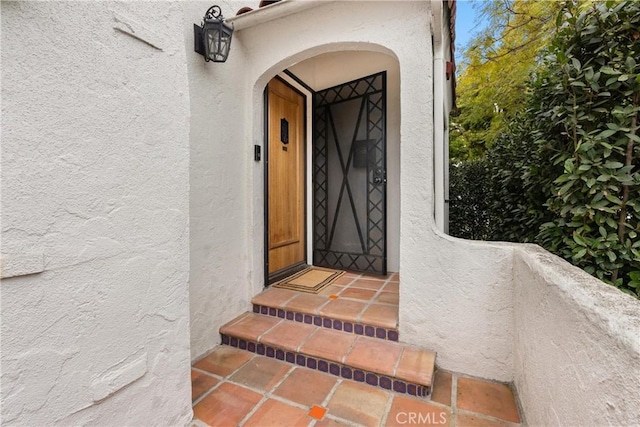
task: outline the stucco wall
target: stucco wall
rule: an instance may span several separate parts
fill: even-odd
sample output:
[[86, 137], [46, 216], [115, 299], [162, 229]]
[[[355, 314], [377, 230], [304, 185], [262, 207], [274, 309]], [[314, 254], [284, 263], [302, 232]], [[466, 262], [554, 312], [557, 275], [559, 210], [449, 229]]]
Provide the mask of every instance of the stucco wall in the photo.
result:
[[190, 419], [188, 267], [189, 98], [180, 8], [169, 3], [63, 2], [2, 2], [2, 261], [10, 270], [1, 284], [2, 398], [2, 425], [185, 425]]
[[[353, 2], [335, 2], [321, 5], [313, 9], [301, 12], [293, 16], [280, 19], [242, 30], [238, 35], [246, 49], [252, 65], [249, 80], [253, 84], [253, 105], [260, 105], [262, 90], [270, 78], [278, 72], [297, 63], [321, 54], [340, 51], [370, 51], [382, 53], [398, 58], [401, 71], [404, 63], [400, 58], [407, 61], [407, 67], [422, 67], [421, 79], [428, 80], [425, 76], [429, 69], [430, 57], [429, 49], [430, 35], [428, 24], [428, 2], [404, 2], [400, 3], [376, 2], [357, 3]], [[261, 229], [263, 225], [262, 210], [262, 164], [256, 164], [254, 170], [253, 202], [255, 206], [253, 220], [254, 228]], [[252, 116], [253, 139], [259, 140], [262, 130], [262, 119], [260, 109], [254, 109]], [[262, 240], [255, 242], [252, 248], [255, 254], [262, 254]], [[259, 290], [261, 276], [254, 276], [254, 291]], [[262, 266], [255, 263], [254, 271], [262, 271]], [[379, 31], [383, 23], [387, 31]], [[352, 77], [345, 72], [346, 80]], [[407, 34], [414, 35], [408, 39]]]
[[557, 257], [535, 246], [520, 246], [515, 251], [514, 263], [515, 365], [515, 382], [529, 425], [614, 426], [640, 425], [640, 301], [605, 284]]
[[[314, 8], [238, 31], [237, 38], [244, 46], [247, 62], [247, 82], [252, 88], [248, 127], [253, 141], [262, 141], [262, 91], [269, 79], [282, 70], [307, 59], [329, 52], [362, 50], [384, 53], [397, 59], [400, 71], [400, 242], [399, 269], [401, 273], [400, 316], [401, 340], [439, 351], [438, 362], [441, 366], [489, 378], [508, 380], [513, 378], [512, 362], [513, 358], [512, 291], [511, 280], [512, 254], [509, 246], [467, 242], [450, 238], [435, 231], [434, 215], [433, 74], [430, 16], [430, 2], [339, 2], [322, 4]], [[263, 237], [262, 163], [252, 163], [251, 168], [251, 239], [248, 248], [253, 260], [251, 269], [252, 295], [262, 289]], [[252, 142], [247, 142], [246, 150], [252, 149]]]
[[[248, 63], [242, 42], [235, 34], [227, 63], [204, 62], [204, 57], [193, 51], [193, 23], [200, 24], [202, 17], [211, 4], [204, 2], [182, 3], [184, 18], [184, 46], [188, 71], [191, 115], [190, 140], [190, 302], [191, 324], [191, 358], [197, 359], [220, 343], [219, 327], [247, 309], [250, 301], [249, 278], [252, 254], [248, 251], [249, 243], [255, 237], [250, 233], [249, 168], [253, 162], [252, 144], [245, 122], [248, 109], [250, 89], [246, 81]], [[221, 2], [224, 16], [233, 16], [244, 2]]]

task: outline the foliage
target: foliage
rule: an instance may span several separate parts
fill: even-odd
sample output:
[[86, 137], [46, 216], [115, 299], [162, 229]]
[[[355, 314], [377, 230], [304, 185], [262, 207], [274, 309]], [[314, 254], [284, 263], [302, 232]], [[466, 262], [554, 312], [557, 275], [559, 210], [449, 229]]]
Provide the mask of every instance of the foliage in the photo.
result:
[[517, 116], [509, 123], [506, 131], [500, 134], [495, 144], [487, 153], [490, 191], [489, 215], [491, 219], [492, 240], [527, 242], [535, 242], [541, 224], [551, 220], [552, 216], [544, 205], [553, 179], [557, 176], [555, 168], [548, 167], [550, 163], [532, 142], [533, 136], [541, 133], [540, 124], [527, 119], [530, 110]]
[[593, 4], [581, 13], [571, 2], [559, 17], [560, 26], [552, 42], [536, 87], [538, 107], [532, 120], [545, 124], [546, 130], [539, 134], [535, 142], [539, 152], [548, 152], [553, 165], [562, 166], [562, 172], [553, 182], [547, 205], [556, 218], [542, 225], [538, 240], [542, 245], [601, 279], [629, 292], [640, 295], [640, 283], [631, 277], [640, 275], [640, 140], [638, 117], [640, 110], [640, 68], [636, 60], [640, 57], [640, 3], [608, 1]]
[[463, 162], [450, 165], [450, 172], [449, 223], [455, 226], [449, 233], [455, 236], [462, 238], [478, 240], [487, 240], [491, 235], [489, 228], [489, 211], [488, 207], [489, 199], [489, 190], [486, 160], [482, 159]]
[[538, 1], [514, 0], [493, 0], [481, 3], [481, 14], [486, 17], [489, 23], [486, 29], [474, 38], [464, 52], [465, 62], [461, 64], [462, 70], [457, 80], [457, 98], [458, 113], [450, 122], [450, 157], [454, 162], [482, 157], [504, 129], [507, 122], [519, 111], [523, 109], [525, 101], [526, 84], [539, 59], [539, 53], [548, 41], [552, 33], [553, 21], [552, 17], [559, 8], [559, 2], [544, 0]]
[[491, 239], [538, 243], [588, 272], [628, 293], [640, 296], [640, 139], [640, 68], [637, 62], [640, 57], [640, 2], [610, 0], [579, 5], [567, 2], [558, 19], [558, 29], [531, 83], [526, 110], [512, 120], [486, 155], [490, 198], [488, 218]]

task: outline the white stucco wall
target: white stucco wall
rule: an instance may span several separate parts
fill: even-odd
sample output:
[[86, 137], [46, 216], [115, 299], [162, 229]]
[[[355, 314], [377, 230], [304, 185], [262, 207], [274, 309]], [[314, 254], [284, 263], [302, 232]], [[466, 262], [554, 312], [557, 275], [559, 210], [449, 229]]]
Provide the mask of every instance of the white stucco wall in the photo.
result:
[[189, 190], [189, 93], [180, 8], [169, 3], [63, 2], [1, 2], [2, 37], [2, 262], [9, 270], [1, 284], [2, 400], [2, 426], [89, 425], [185, 425], [191, 419], [188, 294]]
[[[428, 70], [429, 58], [429, 48], [420, 50], [420, 44], [428, 45], [430, 39], [427, 18], [428, 4], [416, 2], [392, 3], [381, 2], [361, 4], [350, 2], [337, 2], [322, 5], [295, 15], [248, 28], [239, 32], [238, 37], [246, 48], [252, 65], [249, 81], [255, 83], [253, 95], [254, 104], [261, 104], [262, 89], [271, 77], [281, 70], [317, 55], [340, 51], [372, 51], [398, 57], [401, 52], [409, 62], [415, 60], [424, 65], [422, 78]], [[253, 224], [256, 229], [261, 229], [263, 225], [261, 204], [262, 164], [255, 164], [254, 174], [253, 202], [255, 206]], [[262, 117], [258, 108], [252, 112], [253, 124], [253, 140], [260, 140], [262, 131]], [[253, 253], [262, 254], [262, 240], [254, 242]], [[406, 42], [406, 34], [416, 33], [415, 40], [418, 46]], [[261, 278], [254, 275], [254, 289], [258, 291]], [[389, 32], [378, 31], [382, 21]], [[345, 81], [357, 77], [345, 72]], [[254, 271], [262, 270], [260, 263], [254, 265]], [[419, 54], [411, 49], [417, 47]]]
[[[341, 51], [373, 51], [396, 57], [400, 70], [400, 221], [399, 264], [402, 280], [400, 300], [400, 340], [438, 350], [438, 363], [443, 367], [495, 379], [511, 380], [513, 376], [512, 288], [511, 283], [512, 254], [509, 245], [473, 243], [450, 238], [436, 231], [434, 219], [433, 70], [430, 13], [431, 2], [344, 2], [322, 3], [311, 9], [263, 23], [253, 16], [251, 26], [244, 27], [233, 37], [242, 44], [246, 57], [246, 83], [252, 90], [246, 127], [252, 133], [244, 148], [250, 159], [254, 143], [263, 144], [262, 92], [267, 82], [280, 71], [317, 55]], [[250, 162], [251, 177], [249, 204], [251, 227], [248, 250], [252, 255], [250, 294], [259, 293], [263, 284], [263, 163]]]
[[606, 426], [627, 426], [640, 425], [640, 301], [619, 291], [536, 246], [522, 245], [515, 250], [514, 264], [515, 366], [515, 383], [529, 425]]
[[[193, 23], [200, 24], [202, 17], [211, 4], [204, 2], [182, 3], [184, 17], [183, 28], [184, 46], [188, 71], [191, 115], [190, 140], [190, 302], [191, 324], [191, 357], [196, 360], [220, 343], [219, 327], [247, 309], [251, 296], [249, 280], [253, 254], [247, 249], [254, 237], [250, 229], [249, 170], [253, 162], [253, 145], [246, 125], [250, 88], [246, 82], [248, 62], [242, 42], [235, 34], [227, 63], [222, 64], [205, 62], [203, 57], [193, 51]], [[252, 2], [221, 2], [223, 15], [230, 17], [241, 7]]]

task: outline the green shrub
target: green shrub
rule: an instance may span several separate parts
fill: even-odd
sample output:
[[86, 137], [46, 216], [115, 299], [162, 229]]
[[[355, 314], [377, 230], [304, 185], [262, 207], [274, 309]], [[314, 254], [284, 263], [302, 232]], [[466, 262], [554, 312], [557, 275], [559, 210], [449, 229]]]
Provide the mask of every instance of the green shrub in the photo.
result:
[[490, 229], [488, 204], [489, 200], [489, 191], [487, 171], [487, 161], [481, 159], [450, 164], [449, 201], [449, 234], [462, 238], [478, 240], [486, 240], [490, 238]]

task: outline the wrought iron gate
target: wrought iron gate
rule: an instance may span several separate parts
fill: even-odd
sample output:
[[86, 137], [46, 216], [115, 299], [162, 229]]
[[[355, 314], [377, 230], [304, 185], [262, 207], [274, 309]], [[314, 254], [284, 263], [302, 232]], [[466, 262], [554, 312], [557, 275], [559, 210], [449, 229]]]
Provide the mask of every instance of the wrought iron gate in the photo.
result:
[[381, 274], [386, 273], [386, 71], [317, 92], [314, 96], [313, 181], [314, 214], [313, 261], [315, 265]]

